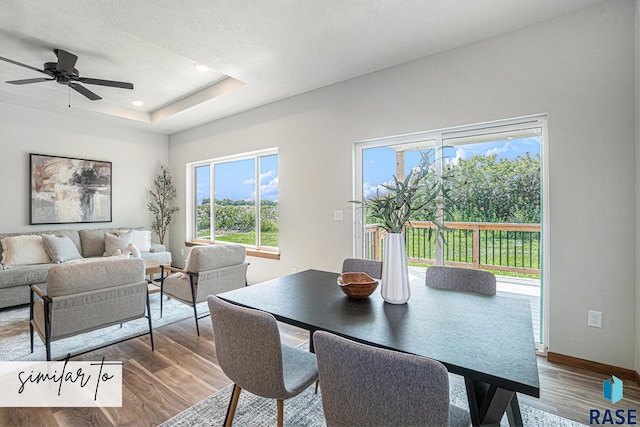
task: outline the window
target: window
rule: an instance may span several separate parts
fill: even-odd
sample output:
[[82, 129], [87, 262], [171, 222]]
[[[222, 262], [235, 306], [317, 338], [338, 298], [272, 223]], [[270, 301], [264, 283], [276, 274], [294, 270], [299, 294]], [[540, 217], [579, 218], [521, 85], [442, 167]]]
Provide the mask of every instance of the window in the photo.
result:
[[191, 234], [195, 241], [228, 242], [239, 243], [259, 250], [274, 251], [279, 246], [278, 227], [278, 159], [277, 148], [258, 152], [250, 153], [192, 164], [193, 204]]

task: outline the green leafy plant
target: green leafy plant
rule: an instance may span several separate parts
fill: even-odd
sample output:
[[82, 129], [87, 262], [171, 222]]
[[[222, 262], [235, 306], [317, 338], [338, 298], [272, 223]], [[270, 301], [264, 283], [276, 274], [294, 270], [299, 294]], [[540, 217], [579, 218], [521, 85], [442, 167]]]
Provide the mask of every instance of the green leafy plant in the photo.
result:
[[351, 203], [363, 205], [368, 216], [380, 222], [381, 227], [389, 233], [401, 233], [405, 224], [413, 220], [430, 221], [435, 224], [437, 233], [441, 234], [445, 228], [442, 219], [443, 202], [447, 197], [448, 188], [453, 180], [449, 167], [438, 177], [435, 170], [436, 150], [429, 150], [425, 152], [420, 151], [421, 158], [417, 166], [412, 169], [404, 179], [398, 179], [394, 174], [392, 182], [381, 184], [383, 191], [377, 190], [376, 196], [362, 201], [350, 201]]
[[172, 178], [166, 166], [162, 165], [161, 170], [154, 178], [153, 188], [147, 192], [150, 199], [147, 205], [148, 210], [153, 214], [153, 219], [151, 229], [158, 235], [160, 244], [164, 244], [167, 229], [179, 207], [172, 206], [173, 200], [176, 196], [176, 190], [172, 182]]

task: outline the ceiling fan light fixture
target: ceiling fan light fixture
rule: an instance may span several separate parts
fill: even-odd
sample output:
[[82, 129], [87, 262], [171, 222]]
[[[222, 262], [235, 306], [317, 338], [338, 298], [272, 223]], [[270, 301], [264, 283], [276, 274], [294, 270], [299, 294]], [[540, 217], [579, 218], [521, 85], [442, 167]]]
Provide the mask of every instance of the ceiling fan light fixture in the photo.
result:
[[201, 63], [195, 63], [194, 65], [194, 69], [200, 72], [204, 72], [202, 73], [209, 71], [209, 67]]
[[140, 107], [144, 105], [144, 102], [140, 100], [134, 100], [131, 102], [134, 106], [139, 107]]

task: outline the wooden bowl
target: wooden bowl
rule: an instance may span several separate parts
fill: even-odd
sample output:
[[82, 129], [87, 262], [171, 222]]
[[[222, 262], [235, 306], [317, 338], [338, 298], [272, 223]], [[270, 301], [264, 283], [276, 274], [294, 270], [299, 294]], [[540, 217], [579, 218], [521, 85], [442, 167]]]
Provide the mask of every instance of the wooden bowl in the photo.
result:
[[351, 272], [349, 273], [342, 273], [338, 278], [337, 283], [346, 295], [351, 298], [367, 298], [374, 292], [377, 287], [379, 282], [362, 272]]

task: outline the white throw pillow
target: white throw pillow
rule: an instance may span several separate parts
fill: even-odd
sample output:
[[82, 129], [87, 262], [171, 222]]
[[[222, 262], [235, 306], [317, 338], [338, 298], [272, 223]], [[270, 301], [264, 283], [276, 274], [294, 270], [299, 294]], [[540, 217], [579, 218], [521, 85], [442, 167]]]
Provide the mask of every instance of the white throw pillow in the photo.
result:
[[119, 236], [123, 235], [131, 231], [134, 235], [134, 239], [133, 243], [140, 252], [150, 252], [151, 248], [151, 231], [147, 230], [117, 230], [116, 233]]
[[2, 265], [6, 268], [18, 265], [25, 265], [50, 263], [51, 261], [44, 248], [42, 237], [38, 235], [24, 235], [3, 238], [1, 242], [3, 247]]
[[125, 252], [125, 248], [134, 241], [134, 234], [130, 231], [119, 236], [109, 233], [105, 233], [105, 251], [104, 256], [111, 256], [123, 253]]

